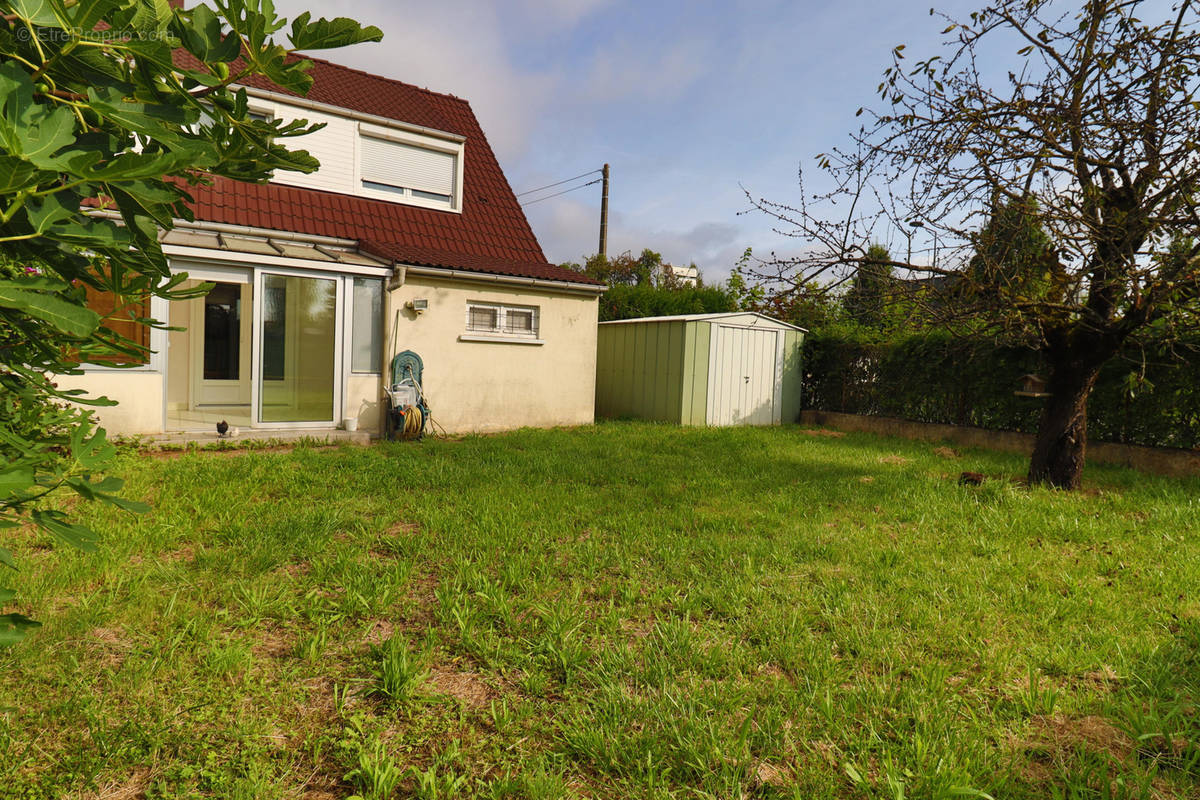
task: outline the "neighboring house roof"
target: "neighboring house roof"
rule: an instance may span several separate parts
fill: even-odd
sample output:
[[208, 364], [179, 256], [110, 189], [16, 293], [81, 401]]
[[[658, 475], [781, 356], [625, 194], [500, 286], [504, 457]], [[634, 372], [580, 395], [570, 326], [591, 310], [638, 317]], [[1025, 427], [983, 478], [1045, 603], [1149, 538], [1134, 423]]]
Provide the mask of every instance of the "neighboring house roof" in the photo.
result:
[[736, 318], [755, 318], [749, 325], [753, 325], [760, 320], [765, 321], [775, 325], [807, 333], [807, 329], [789, 323], [757, 312], [720, 312], [718, 313], [704, 313], [681, 315], [634, 318], [619, 320], [612, 320], [598, 323], [602, 325], [615, 325], [635, 323], [686, 321], [730, 321]]
[[[211, 186], [188, 187], [196, 220], [240, 225], [358, 240], [363, 251], [406, 264], [596, 285], [603, 284], [578, 272], [549, 264], [468, 102], [459, 98], [306, 56], [313, 64], [310, 72], [315, 82], [305, 99], [463, 136], [465, 143], [462, 212], [441, 211], [345, 194], [276, 184], [249, 184], [216, 177]], [[298, 97], [258, 76], [245, 80], [247, 86]], [[192, 60], [186, 52], [177, 51], [177, 64]]]
[[961, 279], [961, 275], [935, 275], [919, 278], [892, 278], [891, 283], [896, 287], [907, 290], [916, 290], [927, 288], [936, 291], [946, 290], [952, 287]]

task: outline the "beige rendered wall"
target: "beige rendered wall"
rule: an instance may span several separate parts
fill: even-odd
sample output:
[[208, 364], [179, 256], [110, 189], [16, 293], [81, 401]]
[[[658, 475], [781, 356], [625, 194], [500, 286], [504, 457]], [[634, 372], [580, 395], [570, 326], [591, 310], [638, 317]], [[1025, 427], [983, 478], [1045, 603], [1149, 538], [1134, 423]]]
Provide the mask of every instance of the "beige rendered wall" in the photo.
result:
[[[185, 329], [168, 332], [168, 347], [166, 360], [167, 380], [167, 401], [169, 410], [187, 409], [190, 394], [191, 334], [191, 301], [175, 301], [170, 304], [169, 319], [171, 326]], [[198, 282], [192, 281], [183, 283], [181, 288], [189, 288]]]
[[105, 396], [118, 402], [117, 406], [95, 407], [96, 416], [111, 435], [157, 434], [163, 432], [163, 377], [161, 373], [129, 370], [90, 371], [82, 375], [61, 376], [56, 379], [60, 388], [84, 390], [90, 397]]
[[382, 382], [379, 375], [351, 374], [347, 382], [346, 393], [344, 401], [343, 417], [357, 419], [357, 430], [378, 433], [382, 430], [383, 403]]
[[[425, 364], [424, 387], [434, 421], [449, 432], [485, 432], [527, 427], [545, 427], [589, 424], [594, 421], [598, 301], [595, 294], [556, 293], [534, 289], [409, 275], [404, 284], [388, 293], [384, 345], [385, 358], [393, 356], [393, 331], [396, 327], [396, 351], [415, 350]], [[499, 342], [460, 341], [466, 330], [466, 307], [469, 301], [539, 307], [541, 345]], [[429, 309], [418, 316], [403, 305], [416, 298], [428, 299]]]

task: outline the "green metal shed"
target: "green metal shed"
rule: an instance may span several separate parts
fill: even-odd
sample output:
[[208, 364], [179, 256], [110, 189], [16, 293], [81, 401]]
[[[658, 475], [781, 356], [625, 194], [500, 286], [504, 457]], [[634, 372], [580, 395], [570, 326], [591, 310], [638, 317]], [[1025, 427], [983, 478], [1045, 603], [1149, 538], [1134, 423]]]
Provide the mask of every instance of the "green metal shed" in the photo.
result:
[[737, 312], [633, 319], [600, 323], [598, 336], [596, 412], [599, 417], [645, 419], [689, 425], [765, 425], [796, 422], [800, 413], [802, 328], [757, 313]]

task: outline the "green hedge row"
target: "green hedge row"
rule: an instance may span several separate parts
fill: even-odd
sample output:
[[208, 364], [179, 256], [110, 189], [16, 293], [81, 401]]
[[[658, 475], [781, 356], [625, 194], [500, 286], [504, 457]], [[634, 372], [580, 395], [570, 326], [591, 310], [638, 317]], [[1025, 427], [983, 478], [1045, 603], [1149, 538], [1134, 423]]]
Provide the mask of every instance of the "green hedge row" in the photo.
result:
[[[904, 418], [919, 421], [1035, 433], [1042, 401], [1015, 395], [1022, 375], [1043, 371], [1039, 354], [1030, 350], [959, 339], [939, 331], [882, 343], [866, 341], [853, 336], [812, 334], [805, 341], [804, 409]], [[1200, 358], [1180, 358], [1179, 353], [1200, 352], [1200, 340], [1176, 345], [1173, 354], [1163, 347], [1146, 350], [1144, 364], [1141, 351], [1111, 362], [1103, 369], [1089, 402], [1089, 437], [1095, 440], [1192, 449], [1200, 447]]]
[[721, 286], [701, 286], [663, 287], [647, 285], [627, 285], [617, 284], [609, 287], [600, 298], [599, 321], [608, 321], [644, 317], [681, 315], [685, 314], [730, 312], [738, 310], [737, 300], [729, 290]]

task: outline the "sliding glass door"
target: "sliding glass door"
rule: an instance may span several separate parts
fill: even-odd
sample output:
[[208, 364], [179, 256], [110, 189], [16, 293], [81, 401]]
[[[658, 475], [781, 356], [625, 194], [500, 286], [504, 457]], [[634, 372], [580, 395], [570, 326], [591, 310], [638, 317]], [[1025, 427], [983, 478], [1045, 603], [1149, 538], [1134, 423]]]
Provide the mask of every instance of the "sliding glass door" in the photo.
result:
[[342, 283], [339, 279], [260, 271], [258, 275], [259, 291], [255, 293], [260, 300], [256, 316], [258, 347], [257, 393], [258, 421], [262, 423], [331, 423], [335, 422], [340, 395], [338, 378], [341, 368], [341, 299]]

